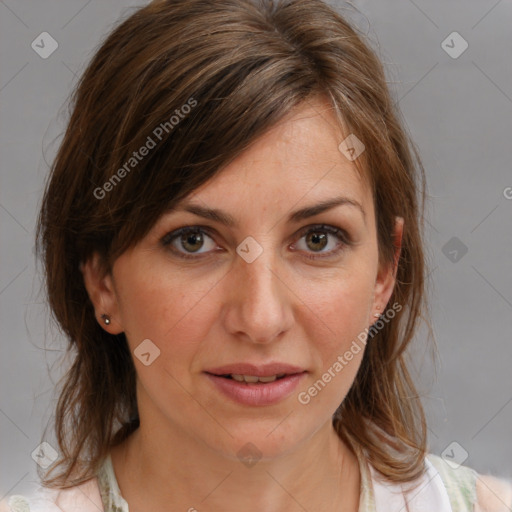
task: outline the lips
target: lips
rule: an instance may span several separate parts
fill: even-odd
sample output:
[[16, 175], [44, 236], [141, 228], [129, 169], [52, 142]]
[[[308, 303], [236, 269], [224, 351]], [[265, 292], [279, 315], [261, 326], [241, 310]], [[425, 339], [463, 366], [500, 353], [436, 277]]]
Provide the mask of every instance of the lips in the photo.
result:
[[[250, 406], [268, 406], [276, 404], [290, 396], [308, 372], [302, 367], [279, 362], [273, 362], [261, 365], [250, 363], [235, 363], [208, 369], [204, 371], [207, 378], [222, 395], [239, 404]], [[263, 383], [260, 379], [264, 379]]]
[[[268, 406], [276, 404], [290, 397], [296, 389], [301, 381], [306, 377], [308, 372], [304, 371], [300, 373], [287, 374], [283, 377], [266, 383], [262, 382], [240, 382], [234, 379], [220, 375], [204, 372], [207, 379], [221, 395], [233, 402], [246, 406]], [[267, 372], [276, 371], [273, 369], [264, 369], [260, 367], [259, 372]], [[245, 366], [243, 371], [247, 371], [247, 366]], [[222, 368], [220, 371], [224, 372], [226, 368]], [[282, 364], [279, 369], [284, 369]], [[289, 365], [287, 371], [291, 371]], [[249, 370], [254, 372], [254, 368]], [[297, 367], [293, 367], [294, 372]], [[233, 369], [230, 366], [228, 370]]]
[[205, 373], [218, 376], [231, 376], [231, 374], [261, 377], [270, 377], [276, 375], [292, 375], [305, 372], [304, 368], [286, 363], [275, 362], [262, 365], [260, 365], [249, 363], [238, 363], [230, 364], [205, 370]]

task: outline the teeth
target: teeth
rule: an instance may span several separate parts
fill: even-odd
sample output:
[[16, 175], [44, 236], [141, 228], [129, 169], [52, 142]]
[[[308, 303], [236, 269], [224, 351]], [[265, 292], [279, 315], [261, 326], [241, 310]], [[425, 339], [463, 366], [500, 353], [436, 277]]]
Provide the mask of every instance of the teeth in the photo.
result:
[[239, 382], [244, 382], [251, 383], [262, 382], [267, 383], [275, 381], [278, 378], [285, 376], [286, 374], [282, 373], [276, 375], [264, 377], [252, 376], [248, 375], [230, 374], [231, 378]]

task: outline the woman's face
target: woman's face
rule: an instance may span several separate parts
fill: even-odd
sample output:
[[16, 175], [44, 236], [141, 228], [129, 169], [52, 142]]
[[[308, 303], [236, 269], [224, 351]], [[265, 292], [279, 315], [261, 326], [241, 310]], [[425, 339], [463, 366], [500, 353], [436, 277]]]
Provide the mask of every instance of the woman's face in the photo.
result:
[[[103, 312], [111, 315], [111, 325], [102, 327], [114, 334], [125, 331], [138, 375], [137, 394], [141, 424], [151, 425], [153, 436], [190, 436], [212, 449], [232, 458], [249, 442], [266, 458], [289, 451], [332, 422], [332, 415], [345, 397], [357, 373], [364, 351], [361, 335], [375, 321], [374, 312], [385, 307], [394, 286], [392, 266], [379, 268], [376, 226], [371, 192], [350, 160], [337, 148], [344, 138], [327, 103], [310, 102], [260, 138], [253, 146], [207, 183], [202, 185], [179, 208], [162, 216], [143, 240], [116, 260], [111, 274], [101, 279], [89, 263], [83, 273], [98, 319]], [[263, 375], [300, 372], [273, 383], [241, 383], [232, 378], [212, 376], [221, 366], [239, 364], [254, 365], [255, 369], [228, 369], [228, 373]], [[314, 206], [342, 198], [337, 206], [314, 213]], [[199, 216], [199, 209], [222, 211], [222, 215]], [[197, 233], [177, 234], [181, 228], [195, 228]], [[274, 363], [296, 367], [291, 368], [263, 368]], [[223, 224], [220, 216], [232, 218], [232, 225]], [[184, 210], [195, 206], [197, 214]], [[401, 224], [397, 224], [397, 235], [401, 237]], [[363, 349], [356, 353], [354, 341]], [[353, 358], [343, 357], [348, 350]], [[316, 393], [310, 389], [317, 382]]]

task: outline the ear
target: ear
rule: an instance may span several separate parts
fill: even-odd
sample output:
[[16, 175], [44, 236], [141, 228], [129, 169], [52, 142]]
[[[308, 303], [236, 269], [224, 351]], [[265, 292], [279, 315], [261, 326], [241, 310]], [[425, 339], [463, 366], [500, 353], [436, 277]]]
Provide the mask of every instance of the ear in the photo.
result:
[[[83, 275], [85, 287], [95, 310], [95, 315], [98, 322], [104, 330], [111, 334], [118, 334], [124, 331], [120, 322], [119, 307], [117, 296], [113, 282], [112, 273], [107, 271], [104, 263], [96, 251], [89, 259], [80, 264], [80, 269]], [[108, 326], [101, 317], [105, 313], [110, 319]]]
[[394, 261], [385, 265], [379, 263], [379, 268], [375, 284], [373, 306], [372, 310], [373, 314], [370, 323], [374, 323], [376, 317], [374, 315], [378, 313], [382, 314], [392, 294], [396, 280], [396, 274], [401, 250], [404, 220], [402, 217], [395, 217], [395, 226], [393, 235], [394, 255]]

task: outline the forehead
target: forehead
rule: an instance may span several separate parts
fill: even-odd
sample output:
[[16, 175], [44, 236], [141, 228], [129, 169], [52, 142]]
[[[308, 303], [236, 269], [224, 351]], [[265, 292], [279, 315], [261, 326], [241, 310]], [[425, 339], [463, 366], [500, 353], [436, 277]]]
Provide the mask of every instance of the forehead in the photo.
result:
[[346, 128], [340, 126], [330, 104], [318, 99], [305, 102], [255, 141], [239, 156], [210, 180], [194, 191], [192, 197], [200, 202], [228, 209], [228, 205], [260, 212], [267, 209], [285, 210], [341, 195], [365, 205], [365, 211], [370, 215], [373, 211], [371, 190], [361, 172], [339, 147], [348, 134]]

